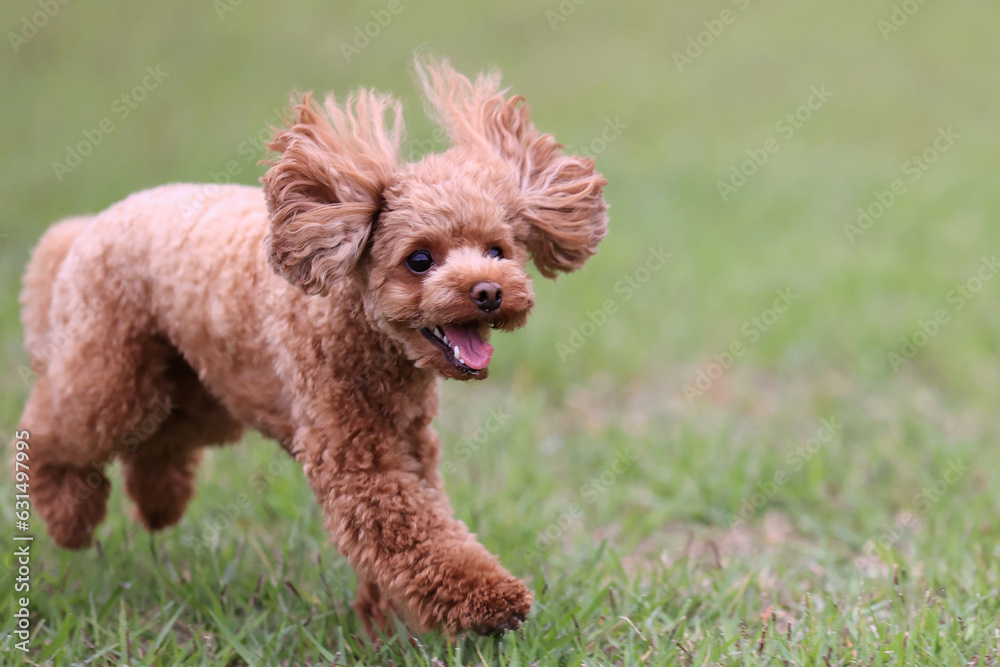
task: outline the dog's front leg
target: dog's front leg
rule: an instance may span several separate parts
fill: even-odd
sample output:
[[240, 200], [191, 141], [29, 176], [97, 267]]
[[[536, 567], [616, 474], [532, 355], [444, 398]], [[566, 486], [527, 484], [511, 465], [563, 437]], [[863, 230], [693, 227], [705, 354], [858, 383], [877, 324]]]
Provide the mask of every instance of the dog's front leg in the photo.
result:
[[402, 613], [422, 631], [439, 627], [453, 633], [472, 631], [482, 634], [492, 634], [519, 627], [530, 609], [534, 597], [523, 582], [509, 573], [471, 534], [464, 523], [455, 519], [441, 490], [416, 473], [380, 465], [378, 461], [360, 468], [331, 451], [318, 451], [313, 454], [300, 456], [308, 479], [324, 509], [325, 523], [338, 550], [346, 557], [365, 585], [375, 584], [383, 595], [406, 608]]

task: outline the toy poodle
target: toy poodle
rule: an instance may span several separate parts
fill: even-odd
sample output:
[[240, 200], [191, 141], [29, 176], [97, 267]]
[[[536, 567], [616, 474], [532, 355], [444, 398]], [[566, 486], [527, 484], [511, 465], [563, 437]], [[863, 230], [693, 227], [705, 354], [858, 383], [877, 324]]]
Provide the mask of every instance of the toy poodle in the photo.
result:
[[527, 262], [548, 278], [580, 268], [606, 234], [605, 181], [590, 158], [566, 155], [551, 135], [538, 132], [522, 97], [505, 95], [498, 71], [467, 79], [445, 61], [421, 56], [415, 65], [427, 107], [449, 136], [450, 148], [411, 163], [401, 162], [402, 105], [390, 95], [361, 89], [339, 104], [331, 95], [321, 104], [304, 94], [268, 146], [274, 155], [259, 187], [173, 184], [136, 193], [99, 214], [62, 221], [45, 232], [27, 267], [21, 301], [26, 344], [37, 376], [18, 427], [30, 432], [31, 500], [55, 542], [70, 549], [86, 547], [106, 512], [110, 485], [102, 470], [114, 458], [122, 461], [125, 488], [147, 530], [160, 530], [179, 521], [193, 493], [195, 470], [204, 447], [237, 441], [247, 427], [277, 441], [301, 465], [324, 515], [331, 539], [357, 573], [359, 584], [354, 608], [371, 634], [395, 612], [415, 629], [494, 634], [521, 626], [534, 597], [454, 516], [438, 468], [441, 446], [433, 429], [439, 376], [461, 380], [486, 378], [492, 354], [490, 331], [522, 327], [535, 302]]

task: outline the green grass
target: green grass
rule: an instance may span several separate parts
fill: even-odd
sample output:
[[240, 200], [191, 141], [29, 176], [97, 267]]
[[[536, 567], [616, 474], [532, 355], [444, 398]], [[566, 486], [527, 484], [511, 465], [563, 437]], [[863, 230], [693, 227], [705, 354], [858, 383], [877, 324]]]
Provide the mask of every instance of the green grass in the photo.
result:
[[[234, 161], [235, 181], [253, 183], [262, 172], [253, 140], [294, 88], [344, 91], [363, 84], [391, 90], [405, 99], [415, 151], [432, 134], [406, 72], [412, 52], [424, 43], [468, 72], [497, 63], [511, 87], [531, 100], [537, 123], [573, 147], [591, 146], [608, 181], [612, 229], [598, 256], [579, 274], [537, 284], [538, 306], [527, 329], [499, 339], [492, 377], [485, 384], [445, 385], [438, 428], [444, 440], [448, 488], [458, 515], [537, 593], [524, 633], [493, 639], [426, 635], [413, 645], [399, 633], [377, 649], [365, 640], [349, 605], [356, 581], [325, 536], [313, 497], [295, 466], [275, 444], [252, 435], [238, 447], [212, 451], [199, 470], [199, 493], [180, 526], [153, 538], [136, 526], [116, 472], [108, 520], [98, 530], [98, 550], [60, 552], [33, 518], [30, 653], [13, 650], [13, 483], [0, 476], [0, 662], [7, 664], [525, 664], [551, 665], [644, 664], [995, 664], [1000, 643], [1000, 497], [997, 493], [1000, 309], [995, 307], [1000, 281], [987, 280], [969, 300], [948, 297], [1000, 248], [997, 6], [969, 1], [926, 4], [885, 40], [877, 23], [893, 14], [892, 2], [582, 3], [552, 30], [546, 13], [559, 3], [510, 2], [481, 6], [403, 0], [401, 13], [348, 64], [340, 46], [385, 3], [345, 8], [338, 3], [240, 4], [220, 19], [211, 3], [68, 3], [15, 54], [7, 39], [0, 62], [3, 179], [0, 183], [0, 343], [4, 352], [0, 431], [8, 444], [28, 391], [15, 294], [30, 249], [48, 223], [62, 216], [101, 209], [135, 190], [171, 181], [208, 181]], [[59, 182], [51, 165], [107, 116], [116, 128]], [[716, 183], [773, 137], [779, 149], [723, 203]], [[844, 229], [898, 178], [905, 192], [852, 244]], [[733, 21], [680, 72], [673, 55], [729, 7]], [[167, 77], [122, 119], [111, 105], [143, 79], [147, 66], [161, 66]], [[915, 181], [905, 165], [949, 126], [961, 136]], [[949, 318], [897, 371], [888, 358], [941, 309]], [[806, 102], [814, 85], [833, 93], [790, 137], [776, 124]], [[15, 0], [0, 7], [2, 33], [18, 32], [39, 5]], [[506, 416], [488, 438], [476, 433], [498, 405]], [[654, 247], [672, 256], [651, 274], [640, 271]], [[783, 314], [768, 313], [779, 289], [798, 296]], [[609, 122], [627, 125], [605, 146], [593, 143]], [[603, 326], [585, 325], [611, 299]]]

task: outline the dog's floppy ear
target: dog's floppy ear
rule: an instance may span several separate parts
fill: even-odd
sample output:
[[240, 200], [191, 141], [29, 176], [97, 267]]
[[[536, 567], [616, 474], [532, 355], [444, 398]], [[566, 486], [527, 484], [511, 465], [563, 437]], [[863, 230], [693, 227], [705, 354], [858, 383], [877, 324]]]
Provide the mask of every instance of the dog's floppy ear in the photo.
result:
[[351, 95], [342, 107], [330, 95], [321, 106], [308, 93], [293, 108], [293, 117], [287, 128], [278, 130], [267, 148], [280, 154], [270, 161], [271, 167], [262, 179], [270, 218], [265, 247], [269, 265], [280, 275], [309, 294], [325, 294], [334, 280], [351, 270], [363, 253], [378, 215], [383, 193], [396, 172], [403, 129], [401, 104], [390, 96], [364, 90]]
[[549, 134], [541, 134], [530, 120], [530, 108], [520, 96], [505, 97], [506, 91], [500, 89], [500, 74], [496, 71], [478, 76], [474, 82], [454, 70], [449, 61], [417, 56], [416, 70], [429, 104], [429, 111], [446, 131], [454, 145], [498, 154], [511, 164], [521, 185], [524, 200], [519, 214], [526, 222], [523, 239], [540, 273], [553, 279], [559, 271], [568, 272], [578, 269], [592, 255], [607, 232], [607, 205], [603, 198], [603, 190], [606, 180], [596, 171], [593, 159], [563, 153], [563, 147]]

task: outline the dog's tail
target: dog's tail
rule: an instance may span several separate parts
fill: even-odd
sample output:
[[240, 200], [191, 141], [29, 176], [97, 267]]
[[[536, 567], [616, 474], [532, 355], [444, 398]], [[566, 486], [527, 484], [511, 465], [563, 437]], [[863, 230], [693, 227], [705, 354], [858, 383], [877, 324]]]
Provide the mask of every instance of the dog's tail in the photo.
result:
[[50, 354], [48, 350], [50, 334], [50, 312], [54, 283], [60, 266], [64, 261], [74, 242], [94, 217], [82, 216], [65, 219], [50, 227], [41, 238], [30, 259], [23, 278], [23, 289], [20, 295], [21, 312], [26, 348], [30, 356], [33, 370], [38, 373], [44, 368]]

